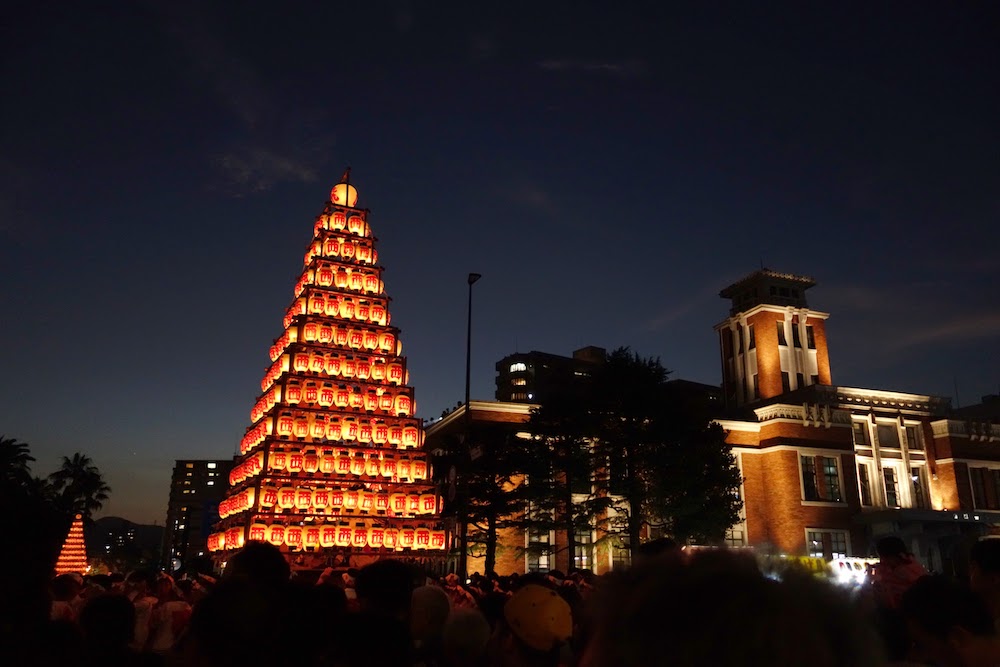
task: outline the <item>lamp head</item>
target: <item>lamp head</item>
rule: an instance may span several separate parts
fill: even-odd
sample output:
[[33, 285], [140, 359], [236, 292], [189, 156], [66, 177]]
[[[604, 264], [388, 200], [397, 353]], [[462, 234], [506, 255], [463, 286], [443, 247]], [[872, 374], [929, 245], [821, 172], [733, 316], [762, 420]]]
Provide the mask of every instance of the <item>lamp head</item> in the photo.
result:
[[479, 280], [483, 275], [476, 273], [468, 273], [468, 283], [470, 286]]

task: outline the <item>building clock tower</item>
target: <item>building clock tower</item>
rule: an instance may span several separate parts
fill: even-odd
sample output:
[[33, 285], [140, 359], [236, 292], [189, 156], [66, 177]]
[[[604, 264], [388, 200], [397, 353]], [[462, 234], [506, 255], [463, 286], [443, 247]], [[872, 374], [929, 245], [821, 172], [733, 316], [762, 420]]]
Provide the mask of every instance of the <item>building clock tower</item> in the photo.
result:
[[805, 291], [816, 284], [811, 278], [761, 269], [720, 291], [720, 297], [731, 300], [730, 317], [714, 327], [719, 334], [723, 371], [723, 392], [727, 407], [732, 408], [756, 403], [810, 385], [832, 383], [824, 322], [829, 314], [809, 309], [805, 296]]

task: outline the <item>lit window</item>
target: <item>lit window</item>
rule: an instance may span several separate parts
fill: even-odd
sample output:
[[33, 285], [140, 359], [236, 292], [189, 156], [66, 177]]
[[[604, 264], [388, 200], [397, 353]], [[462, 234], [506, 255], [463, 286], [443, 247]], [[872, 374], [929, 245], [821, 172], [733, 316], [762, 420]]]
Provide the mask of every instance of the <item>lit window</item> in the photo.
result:
[[924, 449], [918, 426], [906, 426], [905, 429], [908, 450], [922, 450]]
[[807, 501], [819, 501], [838, 502], [842, 501], [837, 458], [822, 456], [808, 456], [802, 455], [801, 458], [803, 499]]
[[510, 372], [526, 371], [527, 367], [525, 363], [521, 362], [517, 362], [510, 365]]
[[214, 479], [207, 482], [208, 487], [209, 486], [213, 486], [215, 483]]
[[512, 380], [512, 385], [517, 386], [525, 386], [527, 382], [525, 378], [515, 378], [513, 379]]
[[862, 504], [868, 506], [872, 505], [872, 498], [868, 464], [863, 463], [858, 463], [858, 471], [860, 491], [861, 500]]
[[927, 493], [927, 486], [925, 472], [925, 466], [916, 466], [911, 468], [911, 478], [913, 490], [913, 506], [918, 508], [925, 509], [929, 508]]
[[885, 485], [886, 503], [889, 507], [897, 507], [900, 505], [899, 500], [899, 487], [895, 469], [892, 467], [883, 467], [883, 473]]
[[807, 325], [806, 329], [807, 341], [807, 347], [810, 349], [816, 349], [814, 329], [813, 325]]
[[215, 462], [211, 462], [207, 464], [207, 468], [210, 469], [214, 469], [218, 466], [217, 465]]
[[194, 466], [194, 464], [192, 463], [186, 463], [186, 468], [193, 468]]
[[787, 346], [787, 343], [785, 333], [785, 329], [784, 322], [780, 321], [776, 323], [777, 327], [778, 344], [782, 346]]
[[807, 531], [807, 549], [810, 557], [823, 558], [830, 560], [837, 558], [846, 558], [848, 554], [847, 544], [848, 540], [846, 531], [834, 530], [818, 530], [812, 529]]
[[859, 421], [853, 421], [853, 428], [854, 442], [855, 446], [866, 446], [870, 445], [870, 441], [868, 425], [867, 423]]

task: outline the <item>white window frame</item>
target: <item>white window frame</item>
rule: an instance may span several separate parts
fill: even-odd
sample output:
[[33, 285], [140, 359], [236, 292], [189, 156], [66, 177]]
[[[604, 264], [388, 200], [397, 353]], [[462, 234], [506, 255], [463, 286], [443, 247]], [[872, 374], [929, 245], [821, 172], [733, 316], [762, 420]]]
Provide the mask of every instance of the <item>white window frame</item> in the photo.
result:
[[845, 537], [846, 552], [845, 556], [850, 558], [853, 553], [850, 531], [846, 529], [836, 528], [806, 527], [804, 532], [806, 555], [811, 557], [809, 532], [830, 533], [842, 533]]
[[[795, 448], [798, 469], [800, 496], [800, 501], [803, 506], [847, 507], [846, 494], [843, 478], [843, 468], [841, 456], [844, 452], [840, 450], [829, 450], [805, 448]], [[841, 501], [821, 500], [814, 501], [805, 499], [805, 490], [802, 461], [802, 455], [811, 456], [823, 456], [833, 458], [837, 463], [838, 482], [841, 494]]]

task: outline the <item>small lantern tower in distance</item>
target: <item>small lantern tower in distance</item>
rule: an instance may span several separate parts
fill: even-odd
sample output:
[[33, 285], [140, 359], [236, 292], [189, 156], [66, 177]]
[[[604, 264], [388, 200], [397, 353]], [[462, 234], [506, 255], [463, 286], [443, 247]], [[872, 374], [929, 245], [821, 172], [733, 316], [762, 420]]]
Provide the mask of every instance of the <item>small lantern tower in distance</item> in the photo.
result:
[[86, 550], [83, 527], [82, 515], [76, 514], [62, 547], [55, 566], [55, 571], [57, 575], [74, 573], [85, 574], [89, 569], [86, 557]]
[[335, 553], [351, 564], [386, 556], [418, 557], [444, 553], [448, 539], [439, 522], [439, 500], [432, 483], [427, 454], [422, 449], [423, 425], [415, 415], [414, 397], [397, 329], [390, 324], [389, 305], [367, 209], [357, 208], [358, 191], [350, 182], [348, 169], [316, 219], [290, 305], [283, 316], [283, 331], [270, 347], [271, 365], [265, 370], [260, 393], [250, 412], [250, 424], [240, 445], [240, 458], [230, 474], [230, 491], [220, 505], [220, 530], [209, 537], [208, 548], [215, 552], [230, 552], [250, 541], [265, 541], [280, 547], [292, 563], [312, 568], [332, 564]]

